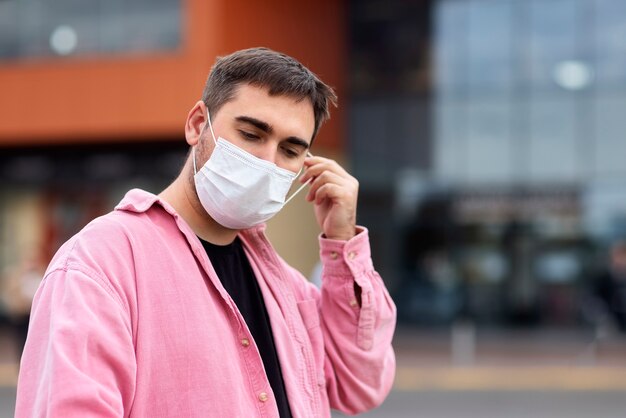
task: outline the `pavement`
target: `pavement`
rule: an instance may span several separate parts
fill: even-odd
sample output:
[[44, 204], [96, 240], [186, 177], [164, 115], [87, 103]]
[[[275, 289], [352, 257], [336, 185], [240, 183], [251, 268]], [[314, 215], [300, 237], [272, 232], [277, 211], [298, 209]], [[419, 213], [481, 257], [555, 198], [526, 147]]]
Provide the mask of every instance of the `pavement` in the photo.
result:
[[451, 330], [426, 330], [404, 327], [398, 329], [394, 342], [397, 358], [397, 372], [394, 389], [401, 391], [439, 390], [486, 391], [544, 390], [561, 391], [626, 391], [626, 336], [615, 331], [599, 333], [591, 330], [571, 329], [479, 330], [464, 326], [458, 326]]
[[[579, 329], [526, 329], [522, 330], [476, 329], [468, 324], [461, 324], [449, 329], [427, 329], [404, 326], [398, 328], [394, 341], [397, 360], [396, 378], [392, 392], [383, 406], [362, 416], [370, 418], [385, 417], [551, 417], [626, 417], [626, 336], [614, 331], [598, 331]], [[0, 418], [13, 416], [15, 389], [18, 368], [15, 344], [7, 327], [0, 329]], [[332, 417], [343, 417], [341, 413], [334, 413]]]
[[[365, 418], [569, 418], [622, 418], [626, 416], [626, 336], [610, 329], [593, 330], [577, 329], [477, 329], [467, 324], [461, 324], [449, 329], [428, 330], [408, 327], [399, 327], [394, 340], [397, 362], [397, 371], [393, 390], [381, 407], [359, 416]], [[333, 418], [345, 417], [342, 413], [334, 412]]]

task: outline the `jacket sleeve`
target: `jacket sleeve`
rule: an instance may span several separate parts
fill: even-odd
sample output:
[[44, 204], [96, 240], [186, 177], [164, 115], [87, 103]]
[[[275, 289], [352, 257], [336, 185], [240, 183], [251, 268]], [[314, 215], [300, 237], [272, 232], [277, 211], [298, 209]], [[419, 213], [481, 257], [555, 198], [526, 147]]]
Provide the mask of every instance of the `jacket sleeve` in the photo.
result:
[[[390, 392], [395, 375], [395, 356], [391, 345], [396, 323], [396, 308], [379, 274], [374, 270], [370, 252], [368, 231], [361, 227], [359, 233], [348, 242], [320, 238], [320, 254], [323, 267], [321, 295], [312, 285], [307, 286], [309, 297], [317, 297], [325, 351], [324, 370], [327, 391], [331, 407], [349, 414], [357, 414], [379, 406]], [[360, 298], [355, 290], [355, 284], [360, 290]]]
[[16, 417], [124, 417], [132, 404], [136, 366], [130, 316], [118, 295], [107, 282], [85, 268], [78, 266], [58, 269], [47, 274], [34, 300], [28, 337], [21, 363], [17, 392]]

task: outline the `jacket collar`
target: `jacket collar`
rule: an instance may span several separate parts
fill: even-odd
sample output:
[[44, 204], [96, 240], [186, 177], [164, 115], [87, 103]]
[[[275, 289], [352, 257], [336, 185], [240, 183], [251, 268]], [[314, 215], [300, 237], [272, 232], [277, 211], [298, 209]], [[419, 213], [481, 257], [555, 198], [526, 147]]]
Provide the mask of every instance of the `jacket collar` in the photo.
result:
[[[161, 206], [164, 210], [177, 220], [177, 222], [183, 221], [186, 226], [190, 229], [188, 225], [184, 221], [172, 206], [158, 196], [149, 192], [137, 188], [129, 191], [115, 208], [115, 210], [119, 210], [138, 213], [143, 213], [148, 211], [152, 206], [157, 205]], [[240, 231], [240, 235], [246, 236], [252, 233], [263, 234], [266, 228], [266, 224], [264, 223], [248, 229]]]

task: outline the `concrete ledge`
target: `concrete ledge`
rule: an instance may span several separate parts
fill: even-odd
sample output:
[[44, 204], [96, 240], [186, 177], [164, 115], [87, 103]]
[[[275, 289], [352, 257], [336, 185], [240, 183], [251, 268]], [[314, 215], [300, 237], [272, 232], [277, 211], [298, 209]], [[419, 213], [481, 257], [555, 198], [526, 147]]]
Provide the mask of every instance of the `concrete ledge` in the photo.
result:
[[626, 367], [557, 367], [551, 366], [529, 367], [480, 367], [443, 367], [439, 368], [417, 367], [398, 367], [394, 389], [400, 391], [419, 391], [430, 390], [453, 391], [626, 391]]

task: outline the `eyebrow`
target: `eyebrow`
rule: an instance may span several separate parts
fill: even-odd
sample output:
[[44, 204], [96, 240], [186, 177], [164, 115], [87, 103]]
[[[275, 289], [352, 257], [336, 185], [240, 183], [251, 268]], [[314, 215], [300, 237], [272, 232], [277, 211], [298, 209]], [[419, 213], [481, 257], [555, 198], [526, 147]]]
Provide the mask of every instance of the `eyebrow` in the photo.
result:
[[[238, 116], [234, 119], [239, 122], [250, 124], [268, 134], [273, 133], [273, 127], [268, 123], [258, 119], [248, 116]], [[288, 142], [294, 145], [300, 146], [306, 149], [310, 149], [310, 144], [303, 139], [295, 136], [291, 136], [284, 139]]]

